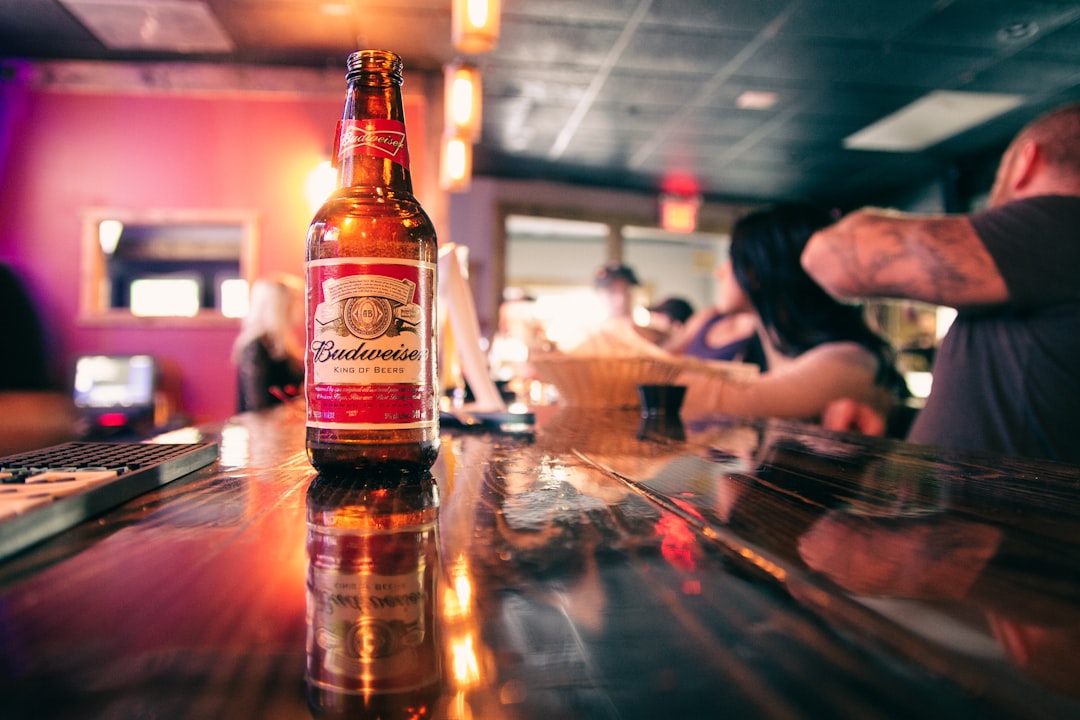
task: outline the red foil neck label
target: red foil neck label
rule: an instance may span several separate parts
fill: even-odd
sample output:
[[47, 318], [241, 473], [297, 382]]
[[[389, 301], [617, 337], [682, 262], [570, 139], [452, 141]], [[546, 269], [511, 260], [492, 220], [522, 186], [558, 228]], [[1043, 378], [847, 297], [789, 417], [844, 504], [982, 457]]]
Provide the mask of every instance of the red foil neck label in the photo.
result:
[[335, 166], [344, 159], [356, 155], [365, 155], [383, 158], [398, 163], [407, 170], [410, 166], [404, 122], [387, 119], [366, 119], [364, 120], [339, 120], [337, 127]]

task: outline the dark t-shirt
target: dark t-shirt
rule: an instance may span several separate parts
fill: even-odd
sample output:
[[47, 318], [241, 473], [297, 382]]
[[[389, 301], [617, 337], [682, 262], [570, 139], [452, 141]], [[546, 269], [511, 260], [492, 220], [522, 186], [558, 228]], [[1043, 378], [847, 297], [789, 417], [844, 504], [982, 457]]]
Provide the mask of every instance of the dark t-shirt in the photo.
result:
[[[302, 389], [303, 377], [303, 370], [287, 358], [276, 359], [271, 356], [262, 339], [251, 342], [245, 346], [240, 356], [238, 366], [238, 411], [257, 410], [282, 403], [279, 395], [295, 396]], [[277, 391], [278, 395], [271, 391], [272, 387]]]
[[909, 432], [909, 440], [943, 446], [1000, 452], [1014, 455], [1080, 463], [1080, 196], [1043, 196], [1014, 202], [971, 215], [971, 222], [1004, 279], [1010, 298], [1005, 306], [961, 309], [936, 356], [932, 394]]

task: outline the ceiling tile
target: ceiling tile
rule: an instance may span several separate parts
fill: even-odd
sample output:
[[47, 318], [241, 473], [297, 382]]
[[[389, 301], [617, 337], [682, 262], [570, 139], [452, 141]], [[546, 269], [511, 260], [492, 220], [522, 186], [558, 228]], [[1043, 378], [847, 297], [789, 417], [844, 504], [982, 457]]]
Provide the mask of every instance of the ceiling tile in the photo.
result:
[[880, 61], [884, 52], [877, 44], [871, 43], [831, 41], [825, 42], [813, 42], [803, 38], [776, 38], [757, 49], [738, 70], [738, 74], [747, 78], [775, 78], [779, 79], [837, 83], [862, 81], [866, 79], [866, 68]]
[[970, 83], [963, 90], [986, 91], [1025, 94], [1033, 96], [1065, 90], [1080, 83], [1080, 63], [1076, 62], [1042, 60], [1029, 57], [1026, 53], [1011, 59], [1008, 63], [997, 63], [976, 74]]
[[701, 88], [701, 78], [672, 77], [661, 74], [647, 75], [635, 72], [618, 72], [608, 76], [597, 97], [597, 103], [619, 104], [628, 107], [651, 107], [664, 108], [679, 107], [694, 100]]
[[717, 28], [732, 31], [758, 33], [775, 20], [790, 5], [798, 3], [791, 0], [726, 0], [720, 3], [713, 0], [653, 0], [649, 6], [647, 20], [649, 24], [673, 27], [694, 28]]
[[734, 59], [754, 37], [748, 34], [720, 33], [699, 29], [671, 29], [643, 28], [634, 35], [620, 59], [621, 67], [673, 74], [686, 73], [702, 81], [711, 76]]
[[597, 26], [581, 23], [558, 21], [528, 21], [505, 25], [502, 29], [498, 47], [494, 54], [497, 59], [525, 61], [535, 65], [550, 64], [561, 66], [596, 68], [605, 60], [611, 47], [619, 36], [621, 29], [617, 26]]
[[789, 19], [779, 30], [780, 35], [809, 36], [821, 39], [844, 39], [879, 42], [887, 42], [903, 35], [929, 15], [941, 4], [940, 0], [905, 0], [901, 2], [894, 0], [806, 0], [795, 5]]

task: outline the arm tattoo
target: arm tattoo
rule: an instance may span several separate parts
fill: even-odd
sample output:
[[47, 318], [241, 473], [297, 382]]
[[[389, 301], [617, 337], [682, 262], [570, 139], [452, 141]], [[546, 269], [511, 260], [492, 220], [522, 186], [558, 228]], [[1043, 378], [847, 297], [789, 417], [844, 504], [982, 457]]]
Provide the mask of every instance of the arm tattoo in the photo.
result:
[[958, 306], [988, 298], [1002, 283], [996, 267], [966, 219], [959, 217], [920, 217], [860, 212], [851, 215], [832, 228], [833, 241], [829, 246], [848, 279], [853, 295], [902, 297], [938, 304]]

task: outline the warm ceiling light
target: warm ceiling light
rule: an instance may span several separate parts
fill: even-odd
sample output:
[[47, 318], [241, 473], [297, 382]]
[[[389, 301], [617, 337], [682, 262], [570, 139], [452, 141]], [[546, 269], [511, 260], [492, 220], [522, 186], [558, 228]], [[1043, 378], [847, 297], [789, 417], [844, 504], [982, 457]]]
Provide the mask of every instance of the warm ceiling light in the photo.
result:
[[453, 135], [445, 135], [443, 142], [440, 167], [440, 187], [449, 192], [461, 192], [468, 189], [471, 180], [472, 164], [472, 144], [467, 138]]
[[736, 99], [735, 103], [737, 108], [744, 109], [762, 110], [771, 108], [776, 105], [778, 101], [778, 96], [776, 92], [766, 91], [747, 90], [740, 94]]
[[474, 65], [460, 62], [445, 66], [444, 75], [445, 133], [462, 136], [474, 141], [480, 136], [482, 108], [482, 94], [481, 77], [479, 71]]
[[843, 139], [844, 147], [848, 149], [906, 152], [920, 151], [1017, 107], [1024, 99], [1022, 95], [944, 91], [934, 91], [890, 115]]
[[455, 47], [461, 52], [468, 54], [487, 53], [495, 48], [499, 35], [500, 13], [500, 0], [452, 0], [452, 40]]

